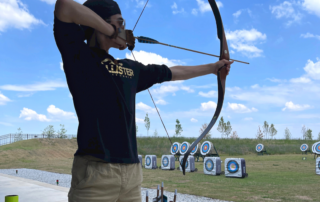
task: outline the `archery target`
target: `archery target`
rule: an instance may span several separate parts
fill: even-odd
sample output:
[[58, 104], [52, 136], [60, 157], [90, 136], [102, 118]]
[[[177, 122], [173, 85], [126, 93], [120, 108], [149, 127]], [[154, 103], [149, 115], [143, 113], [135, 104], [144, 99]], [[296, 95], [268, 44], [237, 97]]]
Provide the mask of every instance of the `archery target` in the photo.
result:
[[242, 158], [226, 158], [225, 161], [225, 176], [228, 177], [235, 177], [244, 178], [246, 175], [246, 164], [244, 159]]
[[175, 168], [175, 159], [174, 155], [163, 155], [161, 161], [161, 169], [166, 170], [174, 170]]
[[180, 154], [180, 143], [176, 142], [175, 141], [171, 147], [171, 154], [175, 155], [176, 154]]
[[[186, 162], [185, 171], [188, 172], [194, 172], [195, 170], [195, 165], [194, 156], [188, 156], [188, 158]], [[184, 156], [180, 156], [179, 159], [180, 165], [179, 163], [180, 171], [182, 171], [183, 172], [181, 164], [183, 163], [183, 160]]]
[[162, 160], [162, 164], [165, 168], [166, 167], [169, 165], [169, 161], [168, 157], [165, 156]]
[[221, 171], [221, 159], [218, 157], [205, 157], [204, 162], [204, 174], [213, 175], [220, 175]]
[[155, 169], [157, 168], [156, 155], [146, 155], [145, 158], [145, 168], [148, 169]]
[[303, 152], [307, 151], [308, 147], [308, 145], [306, 144], [302, 144], [300, 148], [301, 151]]
[[317, 142], [316, 144], [315, 142], [314, 151], [316, 154], [320, 154], [320, 142]]
[[[201, 146], [199, 142], [193, 149], [190, 154], [190, 155], [199, 154], [200, 153], [200, 149], [199, 149]], [[190, 145], [191, 146], [193, 143]]]
[[239, 165], [236, 161], [232, 160], [227, 163], [227, 168], [228, 172], [233, 173], [235, 173], [239, 171]]
[[212, 142], [208, 141], [206, 141], [202, 143], [200, 153], [201, 151], [202, 156], [203, 155], [213, 154], [214, 152], [213, 153], [214, 149], [213, 151], [214, 146], [213, 146]]
[[187, 152], [190, 146], [190, 143], [186, 142], [183, 142], [180, 147], [180, 153], [183, 155]]
[[261, 152], [264, 148], [264, 145], [262, 144], [257, 144], [256, 146], [256, 150], [257, 152]]

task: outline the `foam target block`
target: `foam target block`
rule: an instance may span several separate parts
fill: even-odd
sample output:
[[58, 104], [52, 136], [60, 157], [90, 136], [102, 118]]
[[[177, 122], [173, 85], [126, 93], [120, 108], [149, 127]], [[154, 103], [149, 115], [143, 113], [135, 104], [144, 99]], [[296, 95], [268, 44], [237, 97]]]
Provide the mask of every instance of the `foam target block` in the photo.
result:
[[190, 146], [190, 143], [186, 142], [183, 142], [180, 147], [180, 153], [183, 155], [187, 152]]
[[[200, 154], [200, 151], [201, 145], [199, 142], [193, 149], [190, 153], [190, 155]], [[191, 146], [193, 144], [192, 142]]]
[[316, 142], [314, 145], [314, 153], [319, 154], [320, 156], [320, 142]]
[[175, 157], [172, 155], [163, 155], [161, 159], [161, 169], [164, 170], [174, 170], [175, 168]]
[[145, 168], [148, 169], [157, 169], [157, 160], [156, 155], [146, 155], [145, 158]]
[[308, 145], [307, 144], [303, 144], [300, 146], [300, 150], [303, 152], [307, 151], [308, 149]]
[[138, 158], [141, 164], [141, 167], [143, 167], [142, 164], [142, 155], [138, 155]]
[[257, 144], [256, 146], [256, 150], [257, 152], [261, 152], [264, 148], [264, 145], [260, 143], [261, 144]]
[[220, 175], [221, 173], [221, 161], [220, 157], [205, 157], [204, 160], [203, 171], [204, 169], [204, 174], [211, 175]]
[[225, 161], [225, 176], [227, 177], [231, 177], [242, 178], [246, 177], [246, 166], [245, 159], [241, 158], [226, 158]]
[[[188, 158], [186, 162], [185, 171], [188, 172], [194, 172], [195, 170], [195, 165], [194, 156], [188, 156]], [[182, 169], [181, 165], [183, 162], [183, 160], [184, 156], [180, 156], [179, 159], [180, 165], [179, 163], [180, 171], [182, 171]]]
[[316, 160], [316, 174], [319, 175], [320, 175], [320, 158], [319, 156]]
[[213, 143], [209, 141], [206, 141], [202, 143], [201, 147], [201, 151], [200, 151], [203, 156], [204, 154], [204, 156], [209, 154], [213, 154], [214, 152], [214, 148]]
[[180, 143], [176, 142], [175, 141], [172, 145], [170, 150], [171, 154], [176, 155], [176, 154], [180, 154]]

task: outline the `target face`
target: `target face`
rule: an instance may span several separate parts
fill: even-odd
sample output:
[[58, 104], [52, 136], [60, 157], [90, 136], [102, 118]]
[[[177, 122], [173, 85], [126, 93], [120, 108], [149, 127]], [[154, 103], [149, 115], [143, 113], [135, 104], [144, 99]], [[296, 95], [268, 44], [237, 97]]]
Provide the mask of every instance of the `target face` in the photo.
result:
[[205, 153], [207, 153], [209, 151], [210, 147], [209, 143], [204, 143], [206, 144], [203, 144], [202, 148], [202, 152]]
[[300, 148], [302, 152], [303, 151], [306, 151], [308, 149], [308, 145], [306, 144], [302, 144]]
[[164, 157], [162, 160], [162, 163], [164, 167], [167, 167], [169, 163], [169, 161], [168, 157]]
[[181, 146], [181, 152], [184, 153], [187, 151], [188, 147], [189, 146], [185, 143], [184, 142]]
[[318, 163], [318, 169], [320, 169], [320, 160]]
[[[188, 161], [186, 161], [186, 164], [185, 169], [189, 168], [188, 167]], [[181, 166], [183, 162], [183, 161], [183, 157], [180, 163]]]
[[148, 166], [150, 166], [151, 162], [151, 158], [149, 157], [147, 157], [146, 160], [145, 164]]
[[315, 152], [320, 153], [320, 142], [316, 144], [315, 147]]
[[212, 171], [214, 168], [214, 161], [213, 163], [212, 159], [210, 159], [206, 161], [205, 166], [206, 170], [208, 171]]
[[236, 161], [232, 160], [228, 162], [227, 167], [228, 172], [233, 173], [237, 172], [239, 169], [239, 165]]
[[178, 145], [176, 144], [174, 144], [172, 148], [172, 153], [177, 153], [178, 149]]
[[259, 152], [261, 152], [263, 149], [263, 145], [262, 144], [258, 144], [256, 147], [256, 151]]
[[193, 148], [192, 153], [195, 153], [197, 150], [198, 145], [197, 147], [197, 145]]

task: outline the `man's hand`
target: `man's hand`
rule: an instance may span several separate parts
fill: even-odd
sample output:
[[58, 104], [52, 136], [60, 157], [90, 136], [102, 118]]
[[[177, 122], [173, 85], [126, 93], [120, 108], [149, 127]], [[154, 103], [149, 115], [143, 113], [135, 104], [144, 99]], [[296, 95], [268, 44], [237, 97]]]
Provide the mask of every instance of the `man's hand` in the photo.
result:
[[111, 40], [119, 46], [115, 48], [118, 48], [120, 50], [125, 50], [127, 47], [126, 41], [122, 39], [122, 38], [118, 36], [116, 39], [113, 39]]
[[226, 69], [225, 72], [226, 70], [226, 75], [228, 75], [231, 67], [231, 64], [235, 61], [229, 61], [224, 59], [222, 60], [221, 60], [215, 63], [213, 63], [213, 72], [216, 76], [217, 75], [218, 69], [223, 66], [226, 65], [228, 66], [224, 67]]

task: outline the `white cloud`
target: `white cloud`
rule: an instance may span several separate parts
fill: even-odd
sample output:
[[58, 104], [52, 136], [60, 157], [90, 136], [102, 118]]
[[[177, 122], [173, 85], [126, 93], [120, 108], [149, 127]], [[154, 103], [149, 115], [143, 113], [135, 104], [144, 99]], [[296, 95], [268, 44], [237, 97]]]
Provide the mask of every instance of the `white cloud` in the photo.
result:
[[300, 36], [303, 38], [315, 38], [319, 40], [320, 40], [320, 35], [316, 35], [309, 33], [305, 33], [307, 34], [301, 34]]
[[[24, 107], [20, 114], [19, 118], [23, 118], [25, 120], [29, 121], [34, 120], [42, 122], [50, 122], [55, 120], [51, 119], [50, 119], [45, 116], [47, 115], [39, 114], [35, 111]], [[60, 118], [73, 119], [77, 119], [77, 118], [73, 112], [66, 112], [60, 109], [55, 107], [54, 105], [50, 105], [47, 109], [48, 112], [51, 117], [59, 119]]]
[[216, 109], [217, 105], [215, 102], [211, 101], [210, 101], [206, 103], [201, 103], [201, 110], [203, 111], [207, 111], [212, 109]]
[[305, 67], [304, 68], [305, 72], [306, 70], [307, 75], [313, 79], [318, 80], [320, 80], [320, 61], [318, 58], [318, 62], [314, 63], [313, 61], [309, 60], [308, 61]]
[[250, 109], [244, 105], [243, 104], [231, 103], [228, 102], [228, 108], [237, 113], [248, 113], [255, 112], [259, 111], [257, 109], [253, 107]]
[[247, 117], [242, 120], [248, 121], [252, 121], [254, 119], [251, 117]]
[[309, 12], [310, 13], [317, 15], [319, 18], [320, 16], [320, 1], [318, 0], [304, 0], [304, 2], [302, 4], [303, 8]]
[[310, 79], [303, 76], [302, 77], [296, 78], [294, 78], [290, 79], [290, 82], [295, 83], [309, 83], [312, 81]]
[[194, 122], [198, 122], [198, 120], [194, 118], [190, 118], [192, 119], [189, 121], [196, 123]]
[[179, 12], [177, 4], [174, 2], [174, 3], [171, 7], [173, 11], [172, 12], [173, 14], [184, 13], [185, 12], [183, 7]]
[[217, 97], [217, 91], [212, 91], [214, 90], [210, 91], [206, 93], [205, 93], [201, 91], [199, 93], [200, 96], [209, 98], [216, 97]]
[[285, 106], [282, 110], [283, 111], [287, 110], [294, 111], [300, 111], [312, 108], [310, 105], [302, 105], [294, 104], [294, 103], [290, 101], [291, 102], [287, 102], [286, 101]]
[[264, 42], [267, 38], [266, 34], [263, 34], [255, 29], [250, 29], [252, 30], [242, 30], [230, 31], [226, 31], [226, 37], [229, 42], [230, 40], [230, 47], [241, 53], [246, 56], [251, 58], [255, 57], [259, 57], [263, 55], [262, 54], [263, 50], [259, 49], [254, 45], [257, 43], [261, 43], [260, 41]]
[[[169, 67], [180, 65], [184, 65], [185, 63], [179, 60], [170, 60], [159, 55], [154, 53], [147, 52], [140, 50], [142, 51], [133, 51], [135, 57], [138, 62], [140, 62], [145, 65], [152, 64], [157, 64], [161, 65], [163, 64], [168, 66]], [[126, 58], [129, 59], [134, 60], [134, 59], [131, 53], [126, 53]]]
[[135, 117], [136, 123], [144, 123], [144, 119], [142, 119]]
[[[136, 103], [136, 108], [137, 110], [141, 110], [147, 113], [154, 114], [152, 113], [157, 113], [157, 110], [156, 109], [149, 106], [141, 102], [137, 104]], [[161, 109], [157, 108], [159, 112], [161, 111], [159, 110]]]
[[302, 13], [301, 15], [298, 11], [297, 13], [293, 7], [292, 3], [288, 2], [289, 1], [284, 1], [283, 3], [277, 6], [271, 6], [269, 7], [273, 15], [274, 14], [278, 19], [283, 18], [290, 19], [286, 24], [286, 26], [289, 26], [294, 23], [298, 23], [300, 22], [302, 18]]
[[21, 30], [26, 29], [31, 30], [31, 26], [33, 25], [37, 25], [41, 24], [47, 26], [44, 22], [40, 20], [35, 18], [28, 10], [26, 4], [24, 4], [19, 0], [1, 0], [0, 3], [0, 32], [3, 32], [10, 28], [13, 28]]

